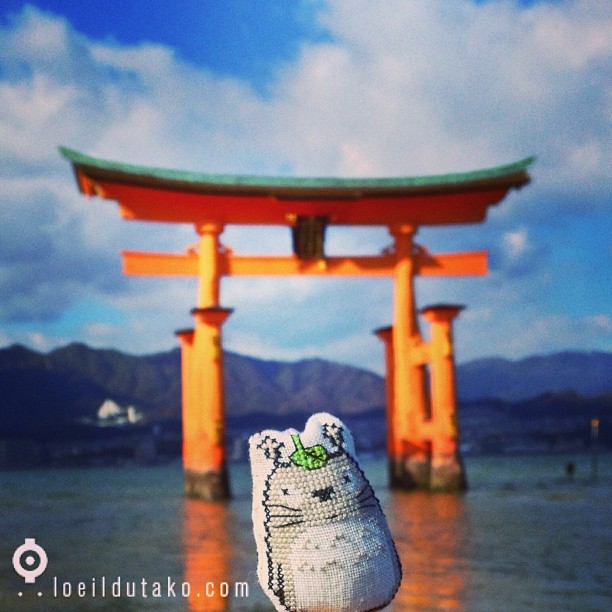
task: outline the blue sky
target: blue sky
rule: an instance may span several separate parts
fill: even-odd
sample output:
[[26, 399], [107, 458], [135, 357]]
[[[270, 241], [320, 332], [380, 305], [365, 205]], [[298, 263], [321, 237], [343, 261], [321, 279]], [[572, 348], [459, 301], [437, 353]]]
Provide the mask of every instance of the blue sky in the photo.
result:
[[[497, 355], [514, 358], [563, 350], [612, 350], [612, 211], [610, 205], [610, 98], [612, 10], [606, 0], [456, 2], [336, 0], [248, 0], [161, 2], [77, 2], [53, 0], [26, 3], [6, 0], [0, 9], [0, 280], [0, 347], [17, 342], [44, 351], [76, 340], [141, 354], [175, 347], [174, 330], [188, 326], [196, 293], [193, 279], [125, 278], [121, 273], [119, 251], [126, 248], [181, 252], [196, 239], [193, 227], [121, 222], [114, 203], [79, 196], [68, 164], [56, 153], [59, 144], [108, 159], [207, 172], [352, 176], [407, 176], [477, 169], [536, 155], [531, 184], [492, 209], [485, 224], [420, 230], [416, 240], [434, 252], [489, 249], [491, 274], [483, 278], [417, 280], [418, 305], [452, 301], [468, 306], [456, 324], [458, 360]], [[236, 309], [223, 330], [227, 349], [270, 359], [326, 358], [382, 371], [383, 353], [371, 330], [392, 323], [392, 285], [388, 280], [225, 279], [222, 288], [222, 304]], [[287, 253], [291, 246], [285, 229], [228, 227], [221, 240], [239, 252]], [[386, 229], [331, 229], [326, 250], [330, 253], [375, 254], [391, 242]]]
[[59, 0], [46, 0], [30, 3], [8, 0], [4, 4], [4, 16], [17, 13], [27, 4], [66, 17], [76, 30], [94, 39], [129, 45], [152, 42], [171, 47], [182, 60], [213, 71], [217, 74], [237, 77], [250, 83], [260, 92], [264, 90], [279, 62], [293, 60], [298, 56], [300, 45], [305, 41], [323, 40], [326, 36], [324, 29], [317, 27], [316, 16], [317, 2], [289, 2], [278, 0], [182, 0], [179, 6], [171, 2], [160, 0], [125, 2], [120, 0], [82, 2]]

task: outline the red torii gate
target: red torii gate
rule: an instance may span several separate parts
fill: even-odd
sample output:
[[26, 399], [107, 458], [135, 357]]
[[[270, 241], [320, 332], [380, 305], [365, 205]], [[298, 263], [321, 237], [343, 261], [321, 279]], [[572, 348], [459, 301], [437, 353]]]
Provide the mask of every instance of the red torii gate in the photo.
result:
[[[220, 306], [220, 278], [234, 275], [388, 276], [394, 278], [394, 326], [376, 331], [386, 346], [388, 446], [391, 486], [459, 490], [467, 486], [458, 451], [452, 322], [462, 307], [447, 305], [431, 306], [421, 313], [431, 325], [431, 340], [424, 343], [419, 327], [413, 288], [414, 276], [484, 275], [487, 271], [486, 251], [432, 255], [412, 240], [419, 226], [482, 222], [490, 206], [499, 203], [511, 189], [523, 187], [530, 179], [527, 170], [533, 157], [508, 165], [471, 172], [421, 177], [379, 178], [299, 178], [216, 175], [143, 167], [93, 158], [63, 147], [59, 151], [72, 163], [81, 193], [118, 201], [122, 218], [149, 221], [193, 224], [199, 236], [198, 248], [179, 254], [123, 251], [124, 273], [132, 275], [186, 275], [199, 277], [197, 305], [192, 311], [195, 328], [177, 332], [182, 349], [183, 427], [183, 455], [186, 494], [207, 499], [222, 499], [229, 496], [224, 440], [224, 405], [221, 327], [232, 311]], [[292, 229], [294, 254], [286, 256], [236, 256], [218, 240], [226, 224], [283, 225]], [[393, 250], [374, 256], [325, 257], [324, 251], [325, 228], [330, 225], [386, 225], [394, 239]]]

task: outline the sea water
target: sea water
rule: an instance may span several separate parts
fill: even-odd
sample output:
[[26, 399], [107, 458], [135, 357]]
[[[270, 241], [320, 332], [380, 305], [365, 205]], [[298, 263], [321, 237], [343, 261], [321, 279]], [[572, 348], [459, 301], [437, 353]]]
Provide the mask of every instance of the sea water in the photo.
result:
[[[0, 610], [14, 611], [49, 610], [273, 610], [257, 583], [255, 550], [250, 519], [250, 479], [247, 465], [231, 465], [233, 498], [230, 502], [209, 504], [182, 496], [182, 471], [179, 461], [162, 466], [125, 465], [120, 467], [30, 470], [0, 473]], [[602, 454], [595, 458], [588, 455], [562, 456], [475, 457], [465, 460], [470, 489], [464, 494], [389, 491], [386, 484], [386, 463], [382, 458], [363, 461], [364, 468], [383, 504], [404, 568], [404, 580], [390, 611], [612, 611], [612, 455]], [[566, 474], [567, 461], [575, 463], [574, 475]], [[41, 572], [42, 555], [47, 557], [47, 567]]]

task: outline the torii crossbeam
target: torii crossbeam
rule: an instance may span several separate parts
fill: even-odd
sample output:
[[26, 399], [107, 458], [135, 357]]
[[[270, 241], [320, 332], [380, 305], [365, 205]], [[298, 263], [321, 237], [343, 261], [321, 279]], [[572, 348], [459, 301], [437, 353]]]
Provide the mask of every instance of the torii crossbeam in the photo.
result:
[[[117, 201], [124, 219], [193, 224], [199, 236], [197, 248], [178, 254], [125, 251], [123, 257], [124, 272], [131, 275], [196, 276], [199, 282], [193, 329], [177, 332], [182, 348], [183, 424], [183, 454], [186, 494], [209, 499], [222, 499], [229, 496], [224, 440], [224, 407], [221, 327], [232, 311], [220, 306], [220, 278], [239, 275], [387, 276], [394, 279], [394, 326], [376, 331], [386, 346], [388, 446], [391, 485], [406, 488], [461, 489], [467, 486], [458, 451], [452, 322], [461, 308], [442, 304], [423, 310], [423, 317], [432, 324], [431, 340], [424, 343], [419, 327], [413, 288], [414, 276], [458, 276], [487, 274], [486, 251], [434, 255], [413, 243], [419, 226], [483, 222], [489, 206], [498, 204], [511, 189], [520, 188], [530, 180], [527, 170], [533, 158], [485, 170], [436, 176], [364, 179], [263, 177], [203, 174], [137, 166], [93, 158], [63, 147], [59, 150], [72, 163], [81, 193]], [[227, 224], [284, 225], [291, 229], [294, 254], [286, 256], [238, 256], [220, 243], [220, 235]], [[326, 257], [324, 251], [325, 229], [331, 225], [387, 226], [394, 239], [393, 247], [381, 255], [367, 256]], [[430, 365], [430, 381], [426, 381], [426, 366]]]

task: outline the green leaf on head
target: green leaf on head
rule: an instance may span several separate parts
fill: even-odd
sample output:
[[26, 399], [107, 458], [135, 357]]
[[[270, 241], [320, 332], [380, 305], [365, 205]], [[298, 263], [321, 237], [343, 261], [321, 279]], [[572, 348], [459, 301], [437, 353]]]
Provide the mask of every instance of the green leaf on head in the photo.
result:
[[298, 434], [293, 434], [292, 439], [295, 445], [296, 449], [289, 457], [293, 463], [308, 470], [318, 469], [326, 465], [328, 454], [326, 448], [320, 444], [304, 448]]

